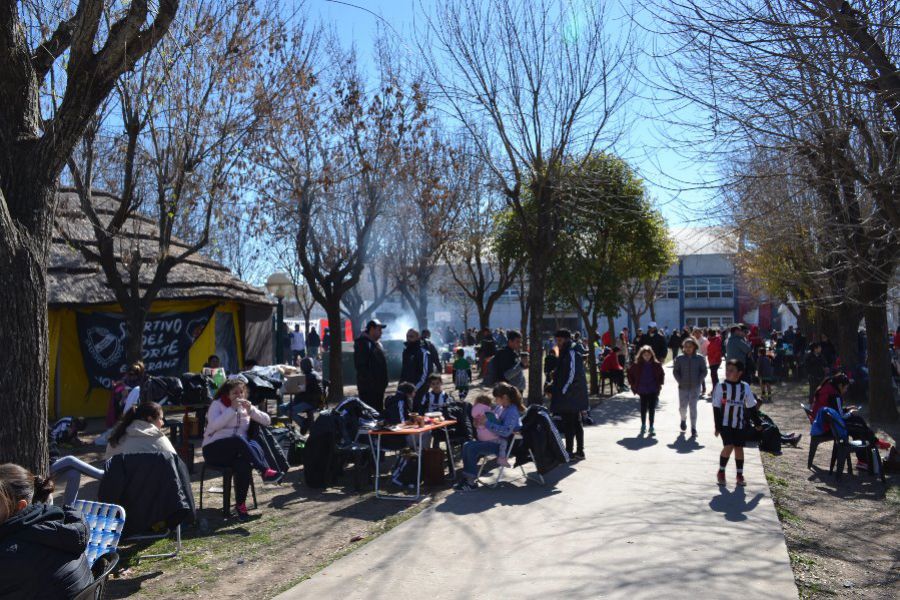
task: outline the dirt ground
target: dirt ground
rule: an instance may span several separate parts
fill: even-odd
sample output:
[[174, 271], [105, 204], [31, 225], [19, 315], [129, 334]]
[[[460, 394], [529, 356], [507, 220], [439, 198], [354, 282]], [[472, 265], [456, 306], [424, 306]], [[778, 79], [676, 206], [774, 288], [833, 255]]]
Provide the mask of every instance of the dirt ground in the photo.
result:
[[[221, 477], [206, 478], [203, 510], [198, 510], [196, 524], [183, 527], [184, 554], [180, 558], [137, 561], [139, 555], [169, 551], [175, 546], [172, 539], [121, 545], [121, 564], [109, 581], [106, 598], [136, 597], [141, 598], [180, 599], [189, 596], [204, 598], [269, 598], [294, 585], [334, 560], [416, 514], [449, 490], [449, 485], [422, 490], [428, 494], [420, 503], [377, 500], [372, 491], [357, 494], [348, 477], [336, 487], [316, 491], [304, 485], [302, 467], [293, 467], [281, 485], [263, 485], [258, 475], [254, 475], [259, 507], [256, 511], [248, 494], [248, 505], [254, 518], [247, 523], [223, 519], [221, 493], [207, 493], [211, 486], [221, 486]], [[66, 450], [101, 468], [103, 449], [90, 445]], [[201, 455], [198, 440], [194, 440], [196, 451], [192, 488], [199, 507]], [[98, 482], [84, 479], [79, 498], [96, 499]], [[81, 436], [90, 442], [103, 428], [96, 422], [89, 430], [94, 434]]]
[[[900, 476], [888, 474], [886, 486], [866, 472], [858, 474], [854, 458], [854, 474], [849, 476], [845, 473], [839, 481], [827, 472], [832, 449], [829, 442], [818, 447], [812, 470], [807, 469], [809, 422], [798, 403], [806, 401], [806, 385], [788, 384], [775, 389], [774, 402], [763, 406], [763, 411], [772, 417], [783, 433], [794, 431], [804, 434], [798, 448], [785, 447], [781, 456], [762, 453], [766, 474], [783, 527], [800, 598], [863, 598], [881, 600], [900, 597]], [[880, 438], [895, 444], [900, 437], [900, 426], [869, 422]]]

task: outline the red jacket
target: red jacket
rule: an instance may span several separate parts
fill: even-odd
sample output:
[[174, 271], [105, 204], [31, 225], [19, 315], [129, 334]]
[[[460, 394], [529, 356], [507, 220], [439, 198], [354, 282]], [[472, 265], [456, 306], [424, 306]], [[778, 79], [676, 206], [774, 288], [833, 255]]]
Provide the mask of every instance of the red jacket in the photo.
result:
[[600, 367], [600, 372], [609, 372], [613, 371], [624, 370], [618, 359], [618, 354], [614, 352], [610, 352], [604, 359]]
[[711, 365], [716, 365], [721, 364], [723, 356], [722, 337], [718, 335], [708, 339], [707, 355], [708, 363]]
[[604, 346], [611, 347], [613, 344], [613, 336], [611, 332], [607, 330], [602, 336], [602, 342]]
[[[824, 384], [817, 390], [811, 410], [812, 414], [812, 420], [814, 421], [819, 411], [825, 407], [829, 407], [843, 414], [843, 407], [838, 405], [839, 391], [829, 382]], [[827, 421], [823, 425], [824, 432], [830, 431], [830, 427]]]

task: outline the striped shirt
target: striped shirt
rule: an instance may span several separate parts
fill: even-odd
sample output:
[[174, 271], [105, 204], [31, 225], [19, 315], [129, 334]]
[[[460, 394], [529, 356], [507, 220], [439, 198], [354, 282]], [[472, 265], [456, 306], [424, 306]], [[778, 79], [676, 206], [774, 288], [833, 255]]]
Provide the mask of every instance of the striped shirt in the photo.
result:
[[746, 382], [737, 382], [723, 381], [713, 390], [712, 403], [714, 407], [720, 407], [722, 413], [721, 426], [743, 429], [745, 421], [745, 409], [755, 407], [757, 403], [750, 387]]
[[59, 443], [68, 441], [70, 437], [68, 434], [69, 429], [73, 421], [73, 417], [63, 417], [56, 422], [52, 427], [50, 433], [50, 442]]

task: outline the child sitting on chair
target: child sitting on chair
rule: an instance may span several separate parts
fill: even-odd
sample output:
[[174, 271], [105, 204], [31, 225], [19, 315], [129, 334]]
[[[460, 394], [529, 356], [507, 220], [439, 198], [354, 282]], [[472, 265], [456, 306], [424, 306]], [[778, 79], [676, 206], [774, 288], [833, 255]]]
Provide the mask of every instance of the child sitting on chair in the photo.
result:
[[[499, 465], [505, 467], [509, 466], [508, 460], [506, 456], [507, 452], [507, 440], [491, 431], [487, 427], [486, 423], [476, 427], [476, 436], [477, 440], [495, 442], [500, 446], [497, 455], [497, 460]], [[475, 398], [475, 403], [472, 409], [472, 414], [473, 422], [477, 423], [480, 417], [485, 417], [487, 421], [494, 423], [498, 422], [494, 409], [491, 397], [486, 395], [480, 395]]]

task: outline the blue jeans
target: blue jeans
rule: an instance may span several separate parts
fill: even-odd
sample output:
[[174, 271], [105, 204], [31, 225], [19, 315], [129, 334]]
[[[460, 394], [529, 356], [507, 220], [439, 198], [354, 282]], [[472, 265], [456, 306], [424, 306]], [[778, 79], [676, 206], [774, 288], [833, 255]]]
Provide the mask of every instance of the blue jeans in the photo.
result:
[[65, 456], [56, 460], [50, 467], [50, 471], [51, 477], [65, 480], [65, 488], [63, 505], [70, 505], [75, 502], [80, 486], [81, 475], [83, 474], [98, 480], [102, 479], [104, 471], [93, 466], [73, 456]]
[[498, 454], [500, 447], [499, 443], [487, 441], [470, 441], [465, 443], [462, 450], [463, 460], [463, 473], [471, 479], [477, 475], [478, 469], [478, 462], [481, 457], [492, 454]]

